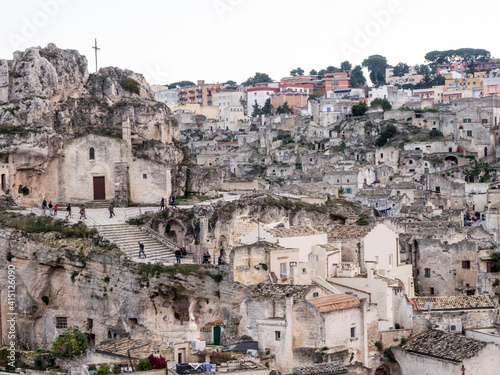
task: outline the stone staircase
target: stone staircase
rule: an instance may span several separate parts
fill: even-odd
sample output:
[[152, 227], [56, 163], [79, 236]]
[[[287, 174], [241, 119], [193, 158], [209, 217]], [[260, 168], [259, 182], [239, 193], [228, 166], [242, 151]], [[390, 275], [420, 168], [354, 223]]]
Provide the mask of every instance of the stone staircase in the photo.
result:
[[[149, 228], [136, 226], [127, 224], [112, 224], [110, 225], [100, 225], [95, 227], [103, 238], [108, 240], [118, 246], [122, 252], [128, 256], [133, 260], [137, 262], [147, 262], [155, 261], [165, 263], [176, 263], [174, 252], [179, 246], [173, 242], [162, 237]], [[138, 241], [144, 244], [145, 248], [144, 250], [147, 258], [138, 259], [139, 248]], [[192, 259], [182, 259], [182, 263], [192, 263]]]

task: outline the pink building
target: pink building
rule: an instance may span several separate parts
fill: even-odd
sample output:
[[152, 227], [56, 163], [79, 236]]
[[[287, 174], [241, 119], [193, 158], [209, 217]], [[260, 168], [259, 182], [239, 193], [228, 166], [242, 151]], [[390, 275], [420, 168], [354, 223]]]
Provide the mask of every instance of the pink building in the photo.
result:
[[500, 90], [500, 77], [496, 77], [498, 78], [488, 78], [484, 79], [483, 84], [483, 95], [484, 97], [491, 96], [499, 96]]

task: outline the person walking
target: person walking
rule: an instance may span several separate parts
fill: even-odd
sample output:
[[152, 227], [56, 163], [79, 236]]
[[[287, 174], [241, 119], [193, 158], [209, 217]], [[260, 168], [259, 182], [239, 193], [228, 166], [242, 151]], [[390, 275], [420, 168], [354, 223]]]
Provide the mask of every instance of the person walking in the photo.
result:
[[174, 253], [176, 258], [177, 264], [181, 264], [181, 256], [182, 254], [180, 249], [178, 248], [177, 248]]
[[53, 216], [53, 206], [51, 200], [48, 205], [49, 211], [50, 216]]
[[83, 217], [83, 219], [86, 219], [85, 208], [85, 207], [83, 204], [80, 209], [80, 221]]
[[187, 254], [187, 252], [185, 248], [186, 247], [181, 247], [180, 251], [181, 251], [182, 258], [186, 258]]
[[67, 212], [67, 218], [72, 218], [72, 210], [71, 203], [68, 203], [66, 210]]
[[173, 193], [172, 192], [169, 198], [169, 205], [173, 208], [175, 208], [175, 197]]
[[163, 197], [161, 198], [160, 207], [160, 211], [163, 211], [165, 208], [165, 198]]
[[144, 244], [139, 241], [138, 243], [139, 245], [139, 258], [141, 258], [141, 254], [145, 256], [143, 257], [146, 258], [146, 255], [144, 251]]
[[59, 205], [55, 204], [54, 209], [54, 216], [57, 216], [58, 206]]
[[111, 217], [115, 216], [114, 210], [114, 206], [113, 202], [110, 202], [109, 207], [108, 205], [109, 216], [110, 214], [109, 218], [113, 218]]
[[42, 204], [43, 215], [45, 216], [46, 215], [47, 203], [46, 198], [44, 198]]

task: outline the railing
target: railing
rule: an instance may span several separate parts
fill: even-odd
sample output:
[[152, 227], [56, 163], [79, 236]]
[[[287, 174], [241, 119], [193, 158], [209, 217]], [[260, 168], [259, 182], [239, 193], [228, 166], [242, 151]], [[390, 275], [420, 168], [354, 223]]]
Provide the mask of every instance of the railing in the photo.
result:
[[[129, 207], [124, 209], [124, 220], [127, 221], [129, 217], [130, 218], [131, 218], [142, 215], [142, 211], [140, 206], [136, 207]], [[130, 213], [132, 210], [134, 213], [132, 216]], [[136, 208], [139, 212], [137, 215], [136, 211], [137, 213]]]
[[139, 227], [144, 231], [148, 233], [151, 237], [153, 237], [159, 241], [160, 242], [164, 244], [170, 249], [175, 251], [176, 249], [180, 248], [180, 246], [174, 242], [165, 238], [150, 228], [143, 226]]

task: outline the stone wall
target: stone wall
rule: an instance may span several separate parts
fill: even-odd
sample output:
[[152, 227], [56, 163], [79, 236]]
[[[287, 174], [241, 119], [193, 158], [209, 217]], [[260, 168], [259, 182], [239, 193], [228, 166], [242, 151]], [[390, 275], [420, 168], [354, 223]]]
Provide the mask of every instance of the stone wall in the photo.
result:
[[189, 167], [189, 176], [187, 180], [186, 191], [187, 192], [208, 193], [206, 192], [220, 190], [222, 186], [224, 174], [221, 168], [193, 167]]

